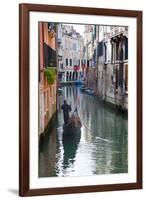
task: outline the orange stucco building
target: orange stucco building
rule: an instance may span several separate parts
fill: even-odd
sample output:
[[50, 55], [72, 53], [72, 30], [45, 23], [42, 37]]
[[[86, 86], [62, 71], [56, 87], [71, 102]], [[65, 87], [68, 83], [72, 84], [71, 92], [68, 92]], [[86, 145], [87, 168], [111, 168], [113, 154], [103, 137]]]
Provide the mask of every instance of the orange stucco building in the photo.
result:
[[47, 67], [52, 68], [57, 68], [56, 57], [56, 34], [55, 27], [53, 23], [41, 22], [39, 22], [39, 135], [43, 134], [47, 128], [49, 128], [50, 125], [56, 112], [56, 80], [51, 84], [48, 83], [47, 78], [45, 74], [45, 70]]

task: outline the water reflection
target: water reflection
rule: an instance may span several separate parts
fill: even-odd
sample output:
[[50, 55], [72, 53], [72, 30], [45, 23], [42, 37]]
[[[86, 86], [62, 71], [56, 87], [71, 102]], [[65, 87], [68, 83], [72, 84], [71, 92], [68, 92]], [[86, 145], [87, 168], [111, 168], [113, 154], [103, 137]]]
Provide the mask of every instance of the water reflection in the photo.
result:
[[62, 140], [64, 152], [63, 157], [63, 163], [62, 165], [64, 169], [64, 175], [66, 171], [65, 169], [68, 169], [66, 168], [73, 166], [73, 164], [74, 164], [77, 151], [79, 142], [80, 142], [81, 134], [81, 130], [79, 130], [73, 134], [69, 134], [63, 133], [63, 138]]
[[116, 110], [109, 107], [99, 102], [92, 96], [80, 92], [79, 88], [77, 87], [68, 86], [63, 88], [63, 94], [59, 98], [59, 103], [58, 107], [60, 109], [62, 103], [64, 99], [67, 99], [69, 104], [72, 106], [73, 111], [77, 104], [79, 114], [83, 124], [81, 131], [74, 135], [66, 136], [63, 133], [62, 125], [63, 123], [63, 115], [61, 110], [58, 111], [58, 122], [57, 129], [54, 128], [51, 132], [51, 134], [42, 141], [40, 145], [39, 160], [39, 176], [43, 177], [48, 176], [81, 176], [97, 174], [122, 173], [126, 173], [128, 170], [128, 162], [127, 158], [128, 148], [128, 143], [127, 139], [128, 135], [127, 124], [127, 118]]

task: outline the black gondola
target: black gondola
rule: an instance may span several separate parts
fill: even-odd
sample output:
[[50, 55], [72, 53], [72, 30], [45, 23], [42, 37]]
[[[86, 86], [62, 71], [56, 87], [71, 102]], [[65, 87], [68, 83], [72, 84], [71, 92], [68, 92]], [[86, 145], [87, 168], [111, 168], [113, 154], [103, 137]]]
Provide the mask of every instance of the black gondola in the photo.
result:
[[63, 134], [72, 134], [79, 133], [82, 126], [82, 123], [78, 114], [77, 108], [76, 108], [69, 120], [68, 124], [64, 124], [63, 126], [63, 130], [64, 128]]

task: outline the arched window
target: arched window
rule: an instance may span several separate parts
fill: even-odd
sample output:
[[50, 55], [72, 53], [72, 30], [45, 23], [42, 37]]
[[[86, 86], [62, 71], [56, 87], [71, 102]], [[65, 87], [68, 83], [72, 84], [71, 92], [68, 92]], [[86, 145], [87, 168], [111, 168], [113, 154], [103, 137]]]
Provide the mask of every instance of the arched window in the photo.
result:
[[120, 54], [119, 56], [121, 63], [120, 61], [119, 68], [119, 85], [122, 90], [123, 88], [123, 46], [120, 50]]
[[125, 52], [125, 60], [129, 59], [128, 58], [128, 38], [126, 36], [124, 40]]
[[120, 56], [120, 61], [123, 61], [123, 46], [120, 50], [120, 55], [119, 58]]
[[111, 61], [113, 64], [114, 60], [114, 44], [111, 40]]
[[116, 45], [116, 60], [119, 60], [119, 42], [117, 40]]
[[73, 72], [72, 80], [74, 81], [75, 79], [75, 72]]
[[66, 80], [68, 83], [69, 79], [69, 72], [67, 70], [66, 76]]
[[70, 72], [69, 81], [71, 81], [72, 76], [72, 72]]

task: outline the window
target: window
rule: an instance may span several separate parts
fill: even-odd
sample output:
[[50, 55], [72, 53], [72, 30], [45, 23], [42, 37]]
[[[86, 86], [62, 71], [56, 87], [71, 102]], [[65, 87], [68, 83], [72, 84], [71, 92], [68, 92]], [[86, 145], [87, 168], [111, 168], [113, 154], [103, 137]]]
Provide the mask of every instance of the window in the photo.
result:
[[94, 27], [94, 37], [96, 40], [96, 24]]
[[121, 89], [123, 93], [124, 83], [124, 66], [122, 62], [119, 64], [119, 86]]
[[128, 90], [128, 64], [126, 64], [125, 67], [125, 92], [129, 91]]
[[69, 81], [69, 72], [67, 70], [66, 77], [66, 81]]
[[116, 91], [118, 88], [119, 76], [118, 64], [116, 67]]
[[116, 60], [119, 60], [119, 42], [116, 42]]
[[114, 62], [114, 43], [112, 43], [111, 46], [111, 62]]
[[106, 44], [104, 45], [105, 49], [105, 62], [107, 62], [107, 48]]
[[56, 67], [56, 63], [57, 65], [56, 60], [56, 51], [54, 51], [51, 47], [44, 43], [44, 63], [45, 67]]
[[125, 60], [129, 59], [128, 58], [128, 38], [126, 36], [124, 41], [125, 43]]
[[70, 66], [72, 66], [72, 59], [70, 59]]
[[78, 60], [78, 64], [80, 67], [80, 60]]
[[84, 63], [82, 59], [81, 62], [82, 67]]
[[103, 56], [103, 41], [102, 41], [98, 43], [98, 57], [101, 56]]
[[66, 66], [68, 66], [68, 59], [66, 59]]
[[123, 52], [124, 54], [123, 48], [120, 49], [119, 60], [122, 61], [123, 61]]

